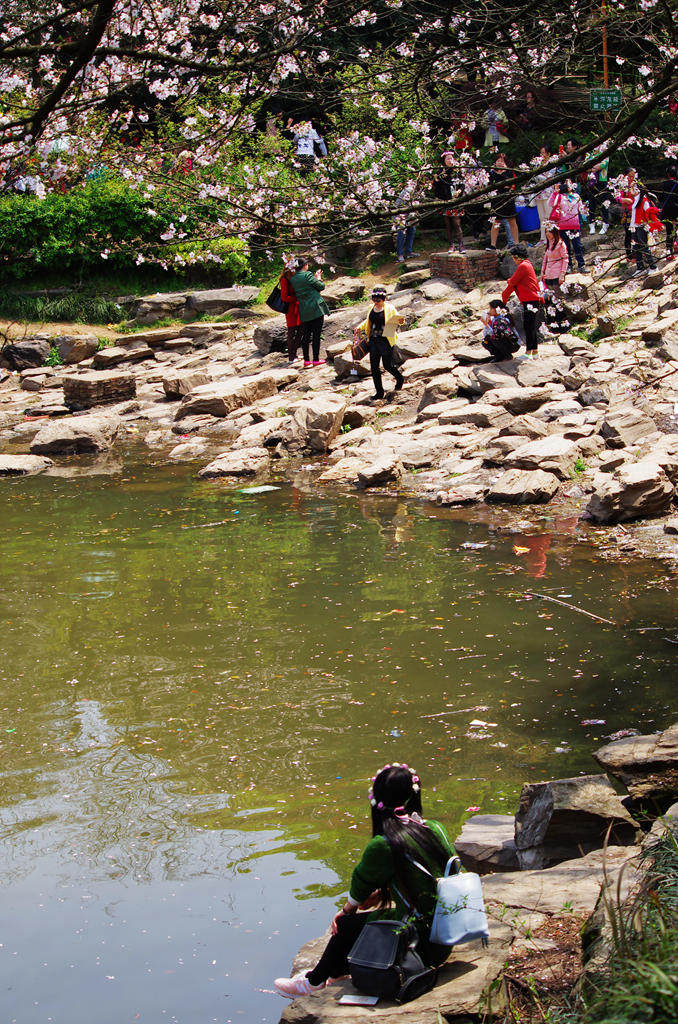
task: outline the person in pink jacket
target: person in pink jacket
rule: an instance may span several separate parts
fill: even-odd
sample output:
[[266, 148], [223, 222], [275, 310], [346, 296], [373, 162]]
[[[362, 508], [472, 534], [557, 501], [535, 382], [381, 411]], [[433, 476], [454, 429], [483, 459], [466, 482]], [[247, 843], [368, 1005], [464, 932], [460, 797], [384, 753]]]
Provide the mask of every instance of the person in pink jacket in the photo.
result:
[[551, 219], [557, 226], [568, 249], [569, 261], [568, 270], [572, 271], [572, 250], [577, 261], [579, 271], [583, 273], [586, 269], [580, 231], [581, 232], [580, 215], [586, 216], [587, 210], [572, 181], [568, 180], [563, 188], [559, 183], [554, 186], [554, 191], [549, 201], [551, 209]]
[[566, 244], [561, 236], [559, 228], [549, 224], [546, 228], [546, 249], [543, 260], [540, 275], [540, 279], [550, 288], [554, 288], [563, 284], [568, 269], [569, 257]]

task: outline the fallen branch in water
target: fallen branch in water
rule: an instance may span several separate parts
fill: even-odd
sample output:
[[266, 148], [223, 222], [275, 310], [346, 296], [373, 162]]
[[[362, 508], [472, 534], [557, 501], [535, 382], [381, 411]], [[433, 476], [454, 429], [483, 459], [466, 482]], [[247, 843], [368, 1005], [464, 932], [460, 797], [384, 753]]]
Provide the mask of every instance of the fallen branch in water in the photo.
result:
[[525, 596], [530, 596], [555, 603], [569, 609], [585, 615], [599, 622], [612, 626], [617, 626], [617, 623], [591, 612], [587, 610], [551, 596], [541, 594], [534, 592], [530, 592]]

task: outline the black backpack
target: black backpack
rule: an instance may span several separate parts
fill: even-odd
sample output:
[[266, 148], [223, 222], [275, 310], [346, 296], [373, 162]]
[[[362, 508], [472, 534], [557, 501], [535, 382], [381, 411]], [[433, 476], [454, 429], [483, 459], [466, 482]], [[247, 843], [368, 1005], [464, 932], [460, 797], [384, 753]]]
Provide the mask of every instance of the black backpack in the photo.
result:
[[417, 949], [419, 935], [414, 925], [399, 920], [376, 920], [367, 922], [347, 957], [352, 982], [357, 990], [366, 994], [394, 1000], [399, 1003], [408, 1002], [431, 990], [434, 986], [437, 978], [437, 970], [425, 966]]

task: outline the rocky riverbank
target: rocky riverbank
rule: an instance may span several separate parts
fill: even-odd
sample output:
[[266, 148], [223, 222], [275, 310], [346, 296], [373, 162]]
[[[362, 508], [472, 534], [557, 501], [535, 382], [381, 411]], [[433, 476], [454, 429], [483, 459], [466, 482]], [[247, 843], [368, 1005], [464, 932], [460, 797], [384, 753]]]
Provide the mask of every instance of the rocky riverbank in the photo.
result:
[[[484, 950], [479, 942], [457, 947], [440, 971], [435, 989], [404, 1007], [382, 1001], [373, 1009], [340, 1005], [340, 995], [354, 991], [349, 979], [329, 987], [319, 995], [294, 1000], [282, 1013], [281, 1024], [314, 1024], [375, 1019], [381, 1024], [415, 1021], [419, 1024], [438, 1024], [442, 1022], [517, 1019], [510, 1013], [512, 997], [523, 992], [538, 1011], [533, 1018], [544, 1020], [543, 1007], [566, 996], [571, 1007], [573, 994], [594, 977], [598, 984], [604, 978], [613, 942], [612, 919], [618, 930], [620, 908], [641, 891], [647, 854], [669, 828], [678, 829], [678, 727], [678, 723], [663, 732], [649, 736], [630, 735], [613, 741], [596, 753], [596, 761], [628, 786], [628, 795], [620, 797], [605, 774], [524, 785], [516, 816], [471, 816], [454, 845], [466, 869], [482, 872], [484, 897], [490, 926], [490, 945]], [[293, 973], [314, 965], [327, 939], [326, 935], [303, 946], [293, 965]], [[526, 1012], [520, 1019], [534, 1019]]]
[[[367, 359], [353, 366], [349, 349], [352, 329], [368, 309], [362, 279], [342, 278], [326, 289], [334, 310], [325, 327], [326, 364], [309, 370], [288, 362], [282, 351], [284, 320], [245, 307], [250, 295], [199, 292], [198, 302], [182, 293], [180, 306], [189, 322], [122, 335], [103, 349], [96, 337], [79, 333], [21, 338], [3, 348], [0, 376], [0, 475], [91, 471], [92, 462], [140, 441], [169, 463], [190, 459], [202, 477], [227, 481], [304, 478], [317, 488], [388, 488], [449, 508], [552, 506], [558, 513], [604, 524], [671, 516], [678, 480], [678, 372], [678, 283], [674, 283], [678, 260], [638, 281], [619, 276], [611, 259], [592, 276], [572, 275], [564, 302], [572, 328], [540, 345], [540, 360], [515, 359], [500, 364], [488, 363], [479, 316], [503, 282], [489, 281], [468, 292], [449, 280], [432, 278], [426, 266], [411, 268], [389, 284], [394, 302], [406, 320], [396, 347], [406, 385], [389, 401], [375, 403]], [[221, 322], [196, 319], [204, 309], [217, 310], [228, 310]], [[151, 301], [138, 305], [144, 321], [155, 315]], [[667, 521], [667, 545], [676, 526]]]

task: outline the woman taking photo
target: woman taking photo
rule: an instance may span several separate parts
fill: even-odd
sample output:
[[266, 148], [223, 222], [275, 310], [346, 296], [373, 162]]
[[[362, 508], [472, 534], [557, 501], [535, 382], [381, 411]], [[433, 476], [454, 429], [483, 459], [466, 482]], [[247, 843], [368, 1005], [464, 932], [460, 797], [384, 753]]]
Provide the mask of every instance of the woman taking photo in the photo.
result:
[[[307, 258], [301, 256], [296, 263], [296, 271], [291, 280], [291, 285], [298, 300], [300, 321], [302, 326], [301, 341], [305, 367], [322, 365], [320, 358], [320, 341], [325, 315], [329, 314], [329, 309], [320, 294], [325, 286], [321, 279], [321, 269], [312, 275]], [[312, 343], [313, 361], [311, 363], [309, 350]]]
[[[428, 938], [436, 903], [436, 876], [440, 876], [454, 851], [442, 826], [437, 822], [423, 819], [419, 776], [410, 767], [396, 763], [384, 767], [374, 778], [369, 792], [372, 820], [372, 837], [353, 872], [348, 899], [331, 924], [332, 935], [317, 965], [310, 972], [301, 972], [293, 977], [276, 979], [275, 988], [278, 993], [289, 998], [317, 994], [328, 984], [348, 973], [347, 956], [368, 920], [400, 920], [416, 910], [419, 915], [415, 922], [420, 939], [419, 952], [426, 966], [436, 967], [444, 963], [449, 954], [449, 948], [431, 943]], [[430, 877], [414, 865], [411, 858], [424, 865], [434, 877]]]

